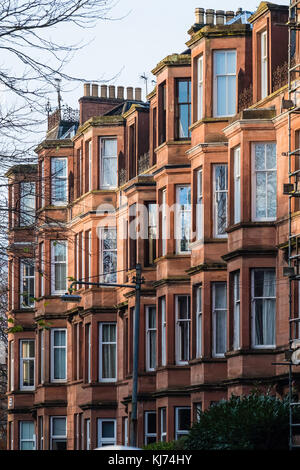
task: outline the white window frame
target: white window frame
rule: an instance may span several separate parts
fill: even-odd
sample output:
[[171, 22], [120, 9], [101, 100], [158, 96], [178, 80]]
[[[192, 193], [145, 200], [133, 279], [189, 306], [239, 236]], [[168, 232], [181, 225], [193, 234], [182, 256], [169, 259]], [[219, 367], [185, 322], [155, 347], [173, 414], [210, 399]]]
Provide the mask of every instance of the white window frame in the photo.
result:
[[260, 34], [260, 43], [261, 73], [261, 99], [264, 99], [268, 94], [268, 50], [267, 31], [265, 31]]
[[88, 183], [88, 191], [91, 191], [92, 187], [92, 141], [91, 139], [88, 143], [88, 156], [89, 166]]
[[[63, 206], [68, 204], [68, 158], [66, 157], [52, 157], [51, 160], [51, 204], [55, 206]], [[66, 199], [64, 200], [56, 199], [55, 194], [55, 184], [57, 180], [61, 180], [65, 181], [65, 187]], [[64, 160], [65, 162], [65, 175], [58, 175], [53, 173], [54, 164], [54, 160]]]
[[[98, 418], [98, 447], [101, 447], [106, 444], [107, 445], [116, 445], [117, 440], [116, 429], [116, 419], [114, 418]], [[106, 422], [113, 422], [114, 424], [114, 438], [103, 438], [102, 435], [102, 424]]]
[[91, 235], [91, 231], [90, 229], [87, 233], [87, 247], [86, 251], [88, 259], [87, 261], [88, 275], [87, 281], [89, 281], [91, 278], [91, 260], [92, 256], [91, 247], [92, 246], [91, 243], [92, 239]]
[[196, 296], [196, 357], [201, 359], [202, 355], [202, 294], [203, 294], [202, 290], [202, 286], [197, 287]]
[[41, 289], [41, 296], [43, 297], [45, 294], [45, 284], [44, 280], [45, 272], [45, 246], [44, 242], [41, 242], [40, 249], [41, 247], [40, 255], [41, 253], [41, 271], [40, 275]]
[[[251, 270], [251, 292], [252, 316], [251, 320], [252, 344], [252, 349], [268, 349], [272, 348], [272, 349], [276, 347], [276, 272], [275, 268], [255, 268]], [[275, 315], [274, 330], [274, 334], [275, 344], [255, 344], [255, 321], [256, 309], [255, 311], [256, 300], [262, 300], [264, 299], [271, 300], [275, 300]], [[275, 289], [275, 296], [267, 297], [254, 297], [254, 281], [255, 271], [273, 271], [275, 275], [274, 277]]]
[[[235, 52], [235, 60], [237, 63], [237, 55], [235, 49], [227, 50], [216, 50], [213, 54], [214, 60], [213, 64], [214, 68], [213, 79], [214, 84], [213, 88], [213, 92], [214, 100], [213, 98], [214, 117], [223, 117], [234, 116], [236, 113], [236, 86], [237, 82], [236, 77], [237, 76], [236, 71], [236, 66], [235, 69], [235, 73], [223, 71], [225, 72], [221, 74], [216, 73], [217, 68], [216, 65], [216, 60], [217, 55], [225, 53], [225, 66], [227, 69], [227, 57], [228, 53]], [[233, 114], [229, 114], [229, 107], [228, 103], [229, 103], [228, 89], [227, 87], [226, 100], [226, 114], [218, 114], [218, 104], [217, 100], [218, 92], [218, 77], [226, 77], [226, 85], [228, 82], [227, 77], [234, 76], [235, 78], [235, 95], [234, 97], [235, 111]]]
[[38, 416], [38, 440], [39, 450], [44, 450], [44, 427], [43, 416]]
[[160, 301], [161, 313], [161, 360], [162, 366], [166, 366], [167, 360], [167, 333], [166, 312], [166, 298], [167, 297], [163, 296]]
[[45, 331], [46, 330], [42, 329], [40, 331], [40, 372], [41, 384], [43, 384], [45, 380], [45, 369], [44, 365], [45, 361]]
[[241, 180], [240, 167], [241, 169], [240, 162], [240, 146], [239, 146], [234, 149], [233, 153], [234, 159], [234, 224], [239, 223], [241, 220]]
[[238, 272], [233, 273], [233, 349], [236, 350], [240, 349], [240, 271], [236, 271]]
[[[116, 283], [117, 281], [117, 256], [115, 256], [115, 267], [113, 271], [105, 273], [104, 262], [104, 255], [106, 252], [111, 253], [117, 255], [117, 228], [115, 227], [109, 227], [105, 228], [101, 227], [100, 230], [100, 282]], [[106, 232], [114, 232], [115, 236], [116, 243], [116, 247], [114, 248], [104, 248], [104, 235], [102, 235]]]
[[85, 420], [86, 438], [86, 450], [91, 450], [91, 443], [90, 426], [90, 420], [89, 418]]
[[[35, 266], [33, 258], [21, 258], [20, 261], [20, 307], [21, 309], [34, 308], [35, 302], [34, 300], [30, 300], [32, 297], [29, 292], [26, 296], [22, 294], [26, 291], [23, 291], [23, 286], [26, 281], [30, 283], [30, 280], [33, 280], [33, 298], [35, 295]], [[33, 268], [33, 275], [25, 275], [24, 277], [23, 265], [27, 265]], [[24, 305], [24, 299], [28, 297], [28, 305]]]
[[20, 183], [20, 219], [19, 217], [20, 223], [20, 227], [31, 226], [35, 223], [36, 203], [36, 186], [35, 182], [31, 181], [24, 181]]
[[[176, 365], [185, 365], [189, 363], [190, 357], [190, 344], [191, 322], [191, 314], [190, 295], [183, 294], [181, 295], [175, 295], [175, 303], [176, 325], [176, 340], [175, 344], [176, 356]], [[187, 340], [188, 344], [188, 360], [182, 360], [180, 359], [182, 351], [181, 350], [181, 330], [179, 324], [183, 322], [188, 324], [188, 328], [187, 332], [188, 336]], [[188, 299], [187, 303], [189, 311], [189, 319], [179, 319], [179, 297], [187, 297]]]
[[153, 433], [148, 432], [149, 416], [151, 414], [156, 416], [156, 411], [145, 411], [145, 413], [144, 418], [145, 416], [144, 425], [144, 439], [145, 445], [151, 444], [148, 442], [148, 438], [155, 438], [155, 443], [157, 439], [157, 432]]
[[[52, 240], [51, 243], [51, 294], [54, 295], [61, 295], [65, 293], [67, 289], [68, 264], [68, 245], [66, 240]], [[55, 290], [55, 264], [65, 264], [66, 266], [66, 284], [64, 289], [59, 290]], [[65, 253], [66, 261], [64, 262], [55, 262], [55, 249], [58, 244], [64, 245], [65, 247]]]
[[[103, 162], [104, 159], [102, 154], [103, 150], [103, 142], [106, 140], [114, 140], [116, 141], [116, 145], [118, 145], [118, 140], [116, 136], [109, 136], [105, 137], [101, 137], [100, 140], [100, 147], [99, 145], [100, 151], [100, 189], [116, 189], [118, 184], [117, 179], [118, 181], [118, 177], [116, 174], [116, 184], [115, 186], [111, 186], [106, 184], [104, 184], [104, 180], [103, 175], [104, 177], [104, 170], [103, 172], [104, 167]], [[115, 159], [118, 167], [118, 150], [116, 156], [111, 157], [113, 156], [105, 157], [105, 158], [110, 160]]]
[[[67, 417], [65, 416], [51, 416], [50, 419], [50, 449], [53, 450], [53, 440], [60, 440], [68, 442], [67, 441]], [[66, 431], [65, 435], [54, 435], [53, 432], [53, 421], [55, 418], [59, 418], [60, 419], [64, 418], [65, 419], [66, 427]]]
[[[163, 407], [161, 408], [160, 409], [160, 438], [161, 442], [166, 442], [167, 438], [167, 407]], [[164, 415], [165, 417], [165, 423], [166, 427], [164, 430]]]
[[124, 445], [127, 446], [128, 446], [129, 441], [128, 436], [128, 417], [125, 417], [124, 420]]
[[197, 65], [198, 85], [198, 95], [197, 112], [197, 116], [198, 120], [199, 120], [203, 118], [203, 55], [200, 55], [197, 61]]
[[[21, 339], [20, 342], [20, 390], [34, 390], [35, 388], [35, 340], [33, 339]], [[34, 368], [33, 375], [33, 385], [31, 386], [27, 386], [23, 384], [24, 380], [23, 371], [23, 364], [25, 361], [28, 362], [33, 362], [33, 370]], [[22, 356], [22, 344], [24, 343], [28, 343], [30, 342], [34, 344], [34, 355], [32, 358], [31, 356], [25, 357]]]
[[[67, 349], [68, 341], [67, 328], [52, 328], [50, 337], [51, 343], [51, 365], [50, 370], [51, 368], [51, 382], [54, 383], [66, 383], [68, 374], [67, 369]], [[65, 350], [65, 368], [66, 374], [65, 378], [60, 378], [58, 379], [54, 378], [54, 349], [56, 349], [57, 348], [64, 348]], [[64, 331], [65, 333], [65, 346], [54, 346], [54, 333], [57, 331]]]
[[14, 371], [15, 373], [14, 364], [14, 342], [13, 340], [9, 342], [10, 361], [10, 391], [14, 391]]
[[[183, 206], [179, 203], [179, 193], [181, 188], [189, 188], [190, 192], [190, 196], [191, 194], [191, 186], [186, 184], [182, 184], [184, 185], [176, 185], [176, 202], [175, 223], [176, 245], [176, 253], [179, 254], [190, 254], [192, 250], [188, 249], [184, 251], [181, 250], [181, 228], [182, 230], [181, 221], [181, 215], [186, 213], [190, 214], [190, 232], [189, 241], [188, 245], [191, 241], [191, 224], [192, 208], [192, 204], [187, 204]], [[187, 208], [186, 210], [185, 206], [189, 206], [188, 210]]]
[[175, 440], [177, 440], [184, 435], [188, 435], [189, 431], [190, 430], [181, 430], [178, 428], [179, 422], [179, 411], [184, 409], [187, 410], [191, 411], [191, 408], [182, 406], [183, 407], [175, 407]]
[[[33, 446], [31, 450], [36, 450], [36, 437], [34, 431], [34, 421], [26, 420], [23, 420], [19, 421], [19, 450], [23, 450], [22, 447], [22, 443], [25, 442], [32, 442], [33, 444]], [[31, 423], [33, 427], [33, 432], [32, 439], [23, 439], [22, 436], [22, 427], [23, 423]], [[25, 450], [30, 450], [31, 449], [27, 449]]]
[[[213, 230], [214, 238], [227, 238], [227, 233], [218, 233], [218, 219], [217, 221], [218, 213], [218, 208], [217, 199], [219, 194], [224, 193], [225, 193], [226, 197], [226, 228], [228, 224], [228, 166], [229, 165], [221, 163], [223, 164], [214, 164], [213, 167]], [[226, 169], [226, 179], [227, 183], [225, 189], [217, 189], [216, 174], [216, 168], [220, 166], [224, 166]]]
[[167, 222], [166, 203], [166, 189], [163, 189], [162, 192], [162, 228], [161, 232], [162, 240], [162, 256], [165, 256], [167, 252]]
[[[276, 190], [277, 188], [277, 149], [276, 142], [271, 141], [269, 142], [253, 142], [251, 147], [252, 167], [252, 221], [272, 221], [276, 220], [277, 216], [277, 189], [276, 192], [276, 217], [257, 217], [256, 214], [256, 174], [259, 172], [263, 173], [267, 173], [276, 172]], [[265, 160], [266, 158], [266, 145], [275, 143], [276, 161], [276, 169], [256, 170], [255, 165], [255, 145], [265, 145]], [[266, 209], [267, 207], [267, 192], [266, 190]], [[267, 187], [267, 181], [266, 184]]]
[[[118, 371], [118, 367], [117, 340], [117, 323], [115, 322], [100, 322], [99, 325], [99, 382], [116, 382], [117, 380]], [[102, 363], [102, 353], [103, 345], [104, 345], [107, 344], [115, 345], [115, 355], [116, 371], [116, 375], [115, 377], [107, 378], [103, 378]], [[115, 341], [103, 342], [102, 338], [103, 336], [102, 332], [103, 328], [103, 325], [111, 325], [115, 326]]]
[[87, 346], [88, 350], [87, 359], [88, 359], [87, 368], [87, 379], [88, 383], [91, 383], [91, 361], [92, 357], [91, 352], [91, 323], [87, 324], [88, 329], [87, 334], [87, 338], [88, 342]]
[[45, 204], [45, 170], [44, 166], [45, 168], [44, 160], [42, 160], [41, 163], [41, 187], [41, 208], [43, 208]]
[[[154, 371], [156, 368], [157, 363], [156, 352], [157, 330], [156, 323], [156, 309], [155, 305], [148, 305], [150, 306], [145, 306], [146, 312], [146, 370], [149, 371]], [[152, 368], [150, 363], [151, 361], [151, 336], [154, 335], [155, 337], [155, 366]], [[149, 325], [150, 309], [154, 309], [155, 311], [155, 328], [150, 328]]]
[[[224, 357], [227, 350], [227, 283], [225, 282], [214, 282], [212, 285], [212, 311], [213, 315], [212, 322], [213, 329], [212, 334], [213, 332], [212, 352], [213, 357]], [[218, 312], [223, 312], [225, 311], [226, 312], [224, 336], [225, 336], [225, 349], [224, 353], [218, 353], [216, 352], [217, 348], [217, 342], [216, 333], [217, 335], [216, 326], [216, 317], [218, 314]], [[225, 287], [226, 303], [226, 309], [222, 308], [216, 308], [216, 285], [221, 285], [221, 284]]]
[[204, 221], [203, 200], [203, 171], [202, 166], [197, 172], [197, 201], [196, 214], [197, 236], [197, 240], [202, 240], [204, 237]]

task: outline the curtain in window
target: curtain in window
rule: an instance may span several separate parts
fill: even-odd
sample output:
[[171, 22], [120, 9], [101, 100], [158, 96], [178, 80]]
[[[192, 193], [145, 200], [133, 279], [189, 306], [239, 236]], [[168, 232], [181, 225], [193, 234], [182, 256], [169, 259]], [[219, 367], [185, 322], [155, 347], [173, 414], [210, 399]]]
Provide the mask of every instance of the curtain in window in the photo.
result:
[[116, 325], [108, 324], [103, 324], [102, 327], [102, 379], [116, 379]]
[[254, 274], [254, 293], [255, 297], [260, 297], [255, 299], [255, 345], [275, 345], [275, 331], [276, 309], [276, 288], [275, 271], [271, 270], [257, 270]]
[[255, 185], [256, 187], [255, 202], [256, 209], [255, 214], [256, 219], [276, 219], [277, 201], [277, 181], [276, 158], [276, 144], [272, 143], [265, 144], [264, 142], [259, 144], [255, 144]]
[[54, 331], [54, 379], [65, 379], [66, 377], [66, 331]]

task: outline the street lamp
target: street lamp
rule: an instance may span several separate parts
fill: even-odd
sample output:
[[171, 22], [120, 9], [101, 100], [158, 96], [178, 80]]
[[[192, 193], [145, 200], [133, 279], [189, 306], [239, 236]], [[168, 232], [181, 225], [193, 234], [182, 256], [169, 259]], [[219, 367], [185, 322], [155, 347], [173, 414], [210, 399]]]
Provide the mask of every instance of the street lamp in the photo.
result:
[[[133, 355], [133, 367], [132, 390], [132, 405], [130, 433], [130, 446], [137, 447], [137, 400], [138, 378], [139, 347], [139, 331], [140, 309], [140, 296], [141, 286], [144, 281], [141, 276], [141, 264], [136, 264], [136, 276], [132, 279], [136, 284], [123, 284], [99, 282], [73, 281], [70, 286], [69, 292], [72, 292], [72, 288], [76, 285], [87, 285], [101, 287], [101, 286], [112, 287], [119, 287], [134, 288], [135, 290], [134, 328], [134, 333], [133, 338], [134, 342]], [[60, 297], [63, 302], [80, 302], [81, 296], [76, 294], [66, 293]]]

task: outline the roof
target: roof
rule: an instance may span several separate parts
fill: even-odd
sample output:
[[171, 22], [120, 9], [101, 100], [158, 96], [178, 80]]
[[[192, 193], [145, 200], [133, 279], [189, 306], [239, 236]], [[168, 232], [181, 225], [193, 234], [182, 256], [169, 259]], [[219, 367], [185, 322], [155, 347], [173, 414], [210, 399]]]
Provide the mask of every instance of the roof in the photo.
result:
[[243, 11], [237, 15], [226, 23], [226, 25], [229, 25], [237, 23], [245, 24], [249, 24], [248, 18], [249, 19], [253, 14], [253, 12], [247, 11]]
[[132, 100], [127, 100], [118, 105], [111, 110], [105, 113], [104, 116], [111, 116], [122, 115], [129, 111], [130, 110], [132, 106], [136, 105], [140, 108], [143, 108], [148, 109], [149, 105], [146, 103], [140, 101]]
[[15, 165], [10, 168], [6, 173], [5, 176], [7, 177], [11, 175], [12, 174], [24, 174], [37, 173], [37, 165], [35, 164], [18, 164], [20, 165]]

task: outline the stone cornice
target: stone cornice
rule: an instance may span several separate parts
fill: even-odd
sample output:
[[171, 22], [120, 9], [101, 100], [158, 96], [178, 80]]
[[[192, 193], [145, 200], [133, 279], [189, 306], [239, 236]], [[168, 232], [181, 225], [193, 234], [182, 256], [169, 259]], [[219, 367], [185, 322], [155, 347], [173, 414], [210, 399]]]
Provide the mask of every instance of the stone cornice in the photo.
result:
[[188, 54], [171, 54], [173, 55], [169, 55], [159, 62], [155, 68], [151, 71], [153, 75], [158, 75], [165, 67], [178, 66], [190, 66], [191, 64], [191, 56]]
[[72, 140], [70, 139], [64, 139], [60, 140], [58, 139], [48, 140], [46, 139], [40, 143], [34, 150], [37, 154], [38, 153], [43, 149], [51, 149], [55, 148], [58, 150], [61, 148], [73, 148], [74, 144]]
[[248, 36], [252, 34], [250, 27], [250, 25], [246, 24], [242, 24], [234, 23], [236, 24], [225, 25], [227, 24], [221, 25], [207, 25], [200, 29], [200, 30], [193, 34], [190, 40], [185, 43], [189, 47], [194, 46], [197, 42], [203, 38], [208, 38], [229, 37], [244, 36]]

